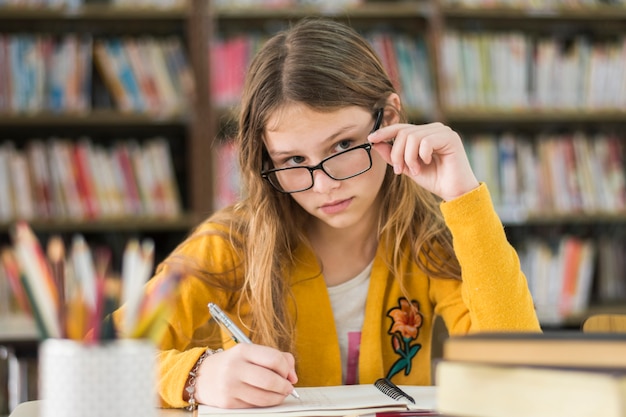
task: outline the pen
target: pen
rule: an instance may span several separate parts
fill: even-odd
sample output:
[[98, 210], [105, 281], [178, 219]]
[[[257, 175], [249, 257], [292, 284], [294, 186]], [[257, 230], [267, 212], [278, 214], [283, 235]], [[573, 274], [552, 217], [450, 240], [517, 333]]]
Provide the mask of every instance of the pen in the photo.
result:
[[241, 343], [252, 344], [251, 340], [243, 333], [217, 305], [213, 303], [209, 303], [208, 308], [211, 314], [220, 326], [221, 326], [227, 331], [228, 331], [232, 338], [236, 343]]
[[[244, 334], [242, 330], [238, 328], [234, 322], [213, 302], [208, 303], [208, 308], [211, 314], [218, 324], [226, 330], [230, 334], [232, 339], [237, 343], [241, 343], [252, 344], [252, 341]], [[294, 388], [291, 395], [299, 399], [300, 397]]]

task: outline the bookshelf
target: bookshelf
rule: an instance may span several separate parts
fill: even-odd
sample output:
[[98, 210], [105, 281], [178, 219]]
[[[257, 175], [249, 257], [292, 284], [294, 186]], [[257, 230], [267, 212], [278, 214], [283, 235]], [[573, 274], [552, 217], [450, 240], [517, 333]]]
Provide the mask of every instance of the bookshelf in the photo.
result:
[[[165, 138], [174, 171], [172, 179], [179, 195], [180, 210], [166, 216], [145, 211], [139, 213], [78, 217], [53, 215], [49, 217], [33, 216], [28, 219], [34, 230], [45, 240], [46, 235], [59, 234], [68, 237], [76, 233], [83, 233], [96, 240], [106, 241], [119, 256], [124, 242], [130, 236], [155, 238], [158, 250], [157, 259], [162, 259], [185, 235], [188, 231], [211, 211], [212, 182], [207, 180], [211, 175], [210, 147], [214, 129], [213, 114], [208, 86], [209, 72], [206, 56], [211, 28], [207, 1], [195, 0], [173, 3], [173, 7], [158, 7], [158, 2], [141, 6], [119, 6], [109, 2], [87, 0], [75, 7], [56, 7], [0, 6], [0, 36], [4, 36], [4, 46], [9, 50], [9, 37], [20, 40], [31, 35], [39, 39], [52, 38], [52, 45], [70, 35], [87, 38], [90, 46], [100, 40], [154, 39], [161, 48], [166, 39], [178, 39], [197, 94], [191, 95], [184, 109], [175, 112], [121, 111], [98, 69], [92, 51], [89, 52], [89, 67], [85, 72], [89, 83], [86, 87], [88, 107], [79, 109], [68, 107], [50, 108], [47, 97], [40, 99], [38, 108], [3, 107], [0, 98], [0, 144], [10, 140], [18, 151], [25, 150], [34, 139], [63, 138], [75, 143], [86, 137], [95, 146], [101, 147], [109, 153], [116, 143], [127, 143], [131, 140], [142, 146], [154, 138]], [[0, 219], [0, 242], [7, 242], [10, 225], [20, 214]], [[10, 101], [10, 92], [4, 91], [5, 98]], [[44, 66], [49, 73], [51, 68]]]
[[[461, 133], [469, 149], [482, 140], [491, 144], [486, 151], [474, 151], [478, 156], [473, 165], [481, 166], [481, 152], [498, 152], [496, 145], [504, 134], [512, 135], [515, 149], [519, 142], [528, 142], [531, 154], [548, 147], [541, 142], [568, 142], [572, 134], [581, 133], [591, 154], [580, 153], [579, 159], [595, 161], [596, 168], [611, 165], [601, 158], [600, 144], [606, 135], [613, 137], [618, 146], [611, 154], [619, 159], [619, 166], [605, 182], [617, 181], [609, 194], [619, 196], [624, 193], [623, 130], [626, 119], [626, 94], [619, 83], [598, 92], [588, 87], [576, 89], [561, 80], [567, 73], [557, 73], [537, 84], [540, 73], [533, 58], [541, 40], [557, 53], [568, 51], [577, 40], [590, 54], [623, 43], [623, 29], [626, 22], [626, 6], [616, 3], [612, 5], [589, 2], [535, 2], [538, 7], [515, 6], [513, 1], [495, 2], [436, 0], [410, 1], [363, 1], [358, 6], [332, 7], [333, 2], [318, 2], [316, 7], [295, 1], [281, 8], [239, 6], [234, 3], [214, 7], [216, 38], [226, 38], [243, 33], [271, 33], [298, 19], [312, 15], [325, 16], [348, 22], [364, 34], [379, 30], [426, 40], [430, 82], [433, 102], [428, 110], [407, 106], [412, 122], [443, 121]], [[582, 301], [586, 308], [573, 311], [559, 311], [557, 290], [562, 283], [551, 283], [551, 293], [537, 297], [548, 297], [547, 311], [541, 313], [543, 326], [561, 328], [579, 327], [585, 317], [595, 311], [621, 311], [626, 301], [626, 285], [617, 259], [624, 258], [625, 207], [620, 202], [607, 203], [598, 194], [583, 207], [573, 205], [582, 190], [563, 191], [558, 182], [541, 194], [538, 188], [548, 181], [555, 181], [541, 170], [532, 178], [520, 179], [529, 168], [526, 160], [517, 162], [510, 177], [518, 178], [513, 204], [500, 201], [499, 195], [512, 186], [503, 183], [502, 168], [496, 155], [487, 165], [492, 164], [495, 177], [483, 176], [490, 186], [510, 240], [523, 257], [526, 275], [540, 275], [539, 281], [555, 281], [549, 276], [561, 273], [570, 262], [557, 249], [574, 238], [590, 241], [595, 250], [590, 258], [591, 270], [578, 275], [591, 275], [590, 287]], [[448, 96], [458, 97], [464, 94], [484, 94], [475, 87], [483, 84], [493, 89], [488, 80], [503, 75], [497, 72], [506, 62], [511, 72], [510, 58], [494, 57], [495, 62], [483, 78], [467, 78], [465, 83], [452, 92], [448, 76], [465, 73], [460, 60], [446, 72], [446, 43], [451, 33], [463, 42], [462, 53], [466, 54], [473, 42], [483, 42], [481, 53], [495, 49], [502, 34], [515, 34], [526, 50], [518, 66], [526, 72], [517, 75], [517, 101], [512, 102], [506, 95], [512, 82], [504, 76], [492, 96], [478, 101], [451, 102]], [[533, 267], [531, 259], [538, 250], [552, 252], [544, 267]], [[217, 103], [224, 120], [228, 120], [234, 104]], [[593, 175], [591, 188], [600, 188], [600, 175]], [[528, 208], [531, 197], [545, 205]], [[583, 172], [574, 171], [575, 181], [582, 181]], [[592, 82], [579, 74], [578, 85]], [[606, 99], [610, 90], [618, 95], [612, 101]], [[623, 56], [612, 64], [626, 65]], [[542, 71], [551, 71], [550, 65], [544, 65]], [[549, 272], [531, 272], [543, 268]], [[596, 83], [605, 81], [601, 76]], [[562, 54], [563, 60], [570, 55]]]

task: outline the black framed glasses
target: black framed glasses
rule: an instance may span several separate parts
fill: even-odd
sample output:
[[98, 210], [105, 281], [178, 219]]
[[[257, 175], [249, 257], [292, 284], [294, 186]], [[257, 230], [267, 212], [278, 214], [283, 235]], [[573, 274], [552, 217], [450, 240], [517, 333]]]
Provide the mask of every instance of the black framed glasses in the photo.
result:
[[[313, 187], [314, 183], [314, 176], [313, 174], [315, 170], [322, 170], [326, 175], [335, 180], [346, 180], [362, 174], [368, 171], [372, 166], [371, 152], [372, 146], [369, 142], [356, 146], [323, 159], [320, 163], [312, 167], [302, 166], [271, 169], [262, 171], [261, 176], [268, 181], [276, 190], [287, 194], [305, 191]], [[383, 109], [381, 108], [376, 110], [374, 115], [375, 119], [375, 123], [371, 132], [378, 130], [382, 122]]]

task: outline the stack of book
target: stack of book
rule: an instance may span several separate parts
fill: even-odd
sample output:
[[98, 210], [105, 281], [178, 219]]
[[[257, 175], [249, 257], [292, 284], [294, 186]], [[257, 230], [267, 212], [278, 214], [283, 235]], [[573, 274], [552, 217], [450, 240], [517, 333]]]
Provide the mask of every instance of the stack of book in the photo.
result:
[[586, 417], [591, 416], [614, 417], [626, 417], [626, 334], [587, 333], [577, 332], [554, 332], [550, 333], [483, 333], [449, 338], [444, 344], [443, 359], [437, 364], [436, 377], [438, 411], [446, 416], [465, 417]]

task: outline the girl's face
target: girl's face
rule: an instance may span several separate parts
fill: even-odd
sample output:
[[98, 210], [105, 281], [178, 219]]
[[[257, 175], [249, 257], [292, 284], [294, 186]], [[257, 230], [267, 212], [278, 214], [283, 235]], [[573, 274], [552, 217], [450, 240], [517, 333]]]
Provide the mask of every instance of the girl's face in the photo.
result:
[[[296, 104], [288, 106], [277, 112], [269, 119], [265, 134], [265, 144], [274, 168], [301, 167], [315, 167], [323, 160], [336, 154], [366, 143], [368, 134], [372, 131], [375, 122], [373, 113], [356, 106], [347, 107], [333, 112], [320, 112], [303, 105]], [[344, 180], [335, 180], [320, 169], [313, 170], [313, 186], [307, 190], [290, 194], [295, 201], [314, 217], [334, 228], [347, 228], [360, 222], [377, 218], [378, 208], [375, 204], [385, 175], [386, 164], [373, 148], [370, 152], [372, 164], [370, 169], [363, 173]], [[337, 177], [349, 176], [352, 172], [350, 167], [355, 166], [354, 174], [358, 172], [364, 157], [367, 165], [367, 156], [365, 148], [350, 152], [351, 157], [346, 155], [325, 163], [323, 167]], [[308, 172], [302, 170], [303, 176], [297, 178], [298, 186], [305, 188], [310, 185]]]

